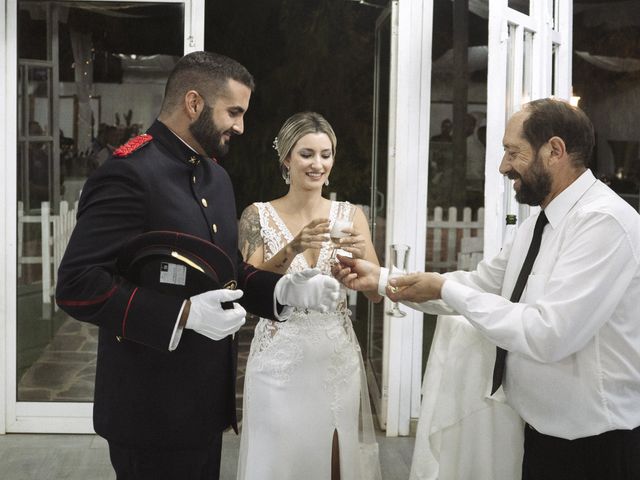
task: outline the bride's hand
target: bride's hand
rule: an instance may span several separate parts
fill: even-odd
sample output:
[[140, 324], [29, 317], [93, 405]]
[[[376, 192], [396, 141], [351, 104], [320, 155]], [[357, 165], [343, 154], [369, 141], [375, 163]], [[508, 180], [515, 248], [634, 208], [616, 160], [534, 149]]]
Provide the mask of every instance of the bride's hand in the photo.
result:
[[364, 237], [354, 228], [344, 228], [342, 231], [349, 234], [348, 236], [344, 237], [339, 240], [340, 245], [339, 246], [340, 249], [350, 253], [353, 255], [353, 258], [364, 258], [366, 245]]
[[325, 218], [319, 218], [313, 220], [300, 231], [288, 245], [296, 255], [302, 253], [309, 248], [316, 249], [320, 249], [324, 243], [328, 240], [328, 234], [330, 230], [329, 226], [330, 224], [329, 219]]

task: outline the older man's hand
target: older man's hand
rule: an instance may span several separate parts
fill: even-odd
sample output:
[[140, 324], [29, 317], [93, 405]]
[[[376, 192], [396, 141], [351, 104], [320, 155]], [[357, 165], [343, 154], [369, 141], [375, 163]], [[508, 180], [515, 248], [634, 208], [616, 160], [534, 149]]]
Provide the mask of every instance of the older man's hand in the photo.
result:
[[440, 299], [442, 287], [445, 281], [444, 277], [437, 273], [429, 272], [424, 273], [416, 273], [393, 278], [389, 281], [389, 285], [386, 290], [388, 298], [394, 301], [409, 301], [417, 303], [421, 303], [426, 301]]
[[337, 255], [339, 263], [335, 264], [332, 269], [332, 273], [336, 279], [348, 288], [359, 291], [376, 291], [380, 274], [380, 266], [362, 259], [356, 259]]

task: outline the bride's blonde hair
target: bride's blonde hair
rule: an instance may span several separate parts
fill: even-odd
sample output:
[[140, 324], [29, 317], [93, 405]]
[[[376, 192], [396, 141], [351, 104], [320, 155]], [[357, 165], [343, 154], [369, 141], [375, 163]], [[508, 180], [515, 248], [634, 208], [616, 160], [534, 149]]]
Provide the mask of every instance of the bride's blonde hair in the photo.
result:
[[325, 133], [329, 138], [332, 145], [332, 154], [335, 160], [337, 143], [337, 139], [333, 129], [327, 120], [321, 115], [315, 112], [300, 112], [293, 115], [286, 120], [282, 126], [277, 136], [274, 140], [273, 145], [278, 154], [282, 178], [287, 179], [287, 169], [284, 162], [299, 139], [308, 134], [313, 133]]

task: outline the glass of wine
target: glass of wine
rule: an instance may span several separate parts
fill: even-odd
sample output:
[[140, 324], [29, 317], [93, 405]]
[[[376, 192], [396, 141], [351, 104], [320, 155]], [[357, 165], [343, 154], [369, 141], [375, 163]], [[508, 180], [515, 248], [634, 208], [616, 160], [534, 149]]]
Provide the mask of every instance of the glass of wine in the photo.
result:
[[355, 212], [355, 206], [347, 202], [339, 202], [337, 209], [336, 217], [331, 227], [330, 236], [333, 246], [330, 262], [333, 263], [337, 262], [336, 254], [340, 246], [339, 242], [341, 238], [349, 236], [350, 234], [343, 231], [344, 229], [353, 228], [353, 220]]
[[[389, 273], [389, 279], [399, 277], [407, 273], [408, 261], [410, 246], [403, 244], [391, 244], [390, 249], [392, 267]], [[402, 317], [406, 316], [406, 312], [400, 310], [398, 302], [394, 302], [392, 308], [386, 312], [388, 315], [396, 317]]]

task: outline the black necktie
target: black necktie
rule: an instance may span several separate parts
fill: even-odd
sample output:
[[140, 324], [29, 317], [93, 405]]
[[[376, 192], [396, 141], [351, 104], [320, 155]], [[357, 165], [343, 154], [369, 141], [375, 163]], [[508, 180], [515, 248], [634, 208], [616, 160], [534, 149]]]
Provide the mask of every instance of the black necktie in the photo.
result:
[[[541, 211], [535, 225], [532, 239], [525, 259], [520, 271], [514, 288], [510, 298], [510, 302], [519, 302], [536, 257], [540, 248], [542, 235], [544, 228], [548, 221], [545, 212]], [[493, 395], [502, 383], [506, 360], [507, 351], [497, 346], [496, 359], [493, 372], [493, 381], [491, 393]]]

